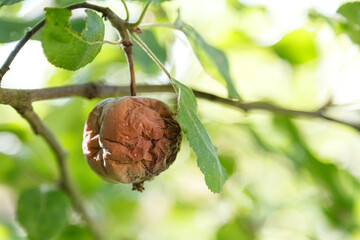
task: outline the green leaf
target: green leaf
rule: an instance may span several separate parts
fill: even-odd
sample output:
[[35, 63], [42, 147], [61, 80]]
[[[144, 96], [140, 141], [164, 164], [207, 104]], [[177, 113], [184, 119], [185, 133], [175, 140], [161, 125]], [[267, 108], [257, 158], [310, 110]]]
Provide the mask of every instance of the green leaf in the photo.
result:
[[337, 12], [345, 17], [346, 21], [345, 23], [341, 24], [340, 25], [342, 29], [350, 38], [354, 43], [359, 44], [360, 44], [360, 2], [350, 2], [342, 5], [337, 11]]
[[44, 192], [34, 188], [25, 191], [21, 193], [18, 203], [17, 212], [17, 219], [27, 232], [30, 239], [42, 240], [43, 239], [49, 239], [60, 233], [66, 227], [70, 207], [70, 203], [63, 193], [59, 191], [52, 191]]
[[343, 4], [337, 11], [337, 12], [345, 17], [349, 23], [355, 24], [359, 24], [360, 18], [360, 2], [350, 2]]
[[194, 51], [200, 62], [206, 71], [211, 75], [218, 81], [225, 86], [227, 86], [228, 94], [230, 98], [236, 98], [241, 99], [237, 91], [230, 73], [230, 69], [229, 64], [227, 57], [224, 52], [212, 46], [205, 41], [202, 37], [194, 28], [187, 24], [183, 22], [178, 18], [175, 24], [184, 32], [188, 39]]
[[7, 5], [11, 5], [22, 1], [24, 0], [0, 0], [0, 7]]
[[226, 179], [226, 173], [219, 160], [216, 149], [211, 140], [205, 128], [200, 121], [197, 112], [197, 104], [195, 96], [191, 89], [176, 80], [173, 80], [176, 85], [179, 96], [178, 101], [179, 106], [178, 111], [178, 119], [182, 128], [182, 129], [186, 136], [197, 157], [197, 162], [200, 169], [204, 173], [206, 184], [212, 192], [218, 193], [221, 191]]
[[272, 47], [278, 55], [292, 64], [302, 64], [314, 59], [317, 57], [317, 52], [316, 50], [314, 37], [312, 33], [303, 29], [299, 29], [290, 33], [286, 35], [278, 42]]
[[46, 22], [42, 37], [42, 46], [45, 54], [49, 62], [56, 66], [70, 70], [76, 70], [82, 68], [93, 60], [101, 50], [102, 44], [93, 42], [103, 41], [104, 35], [104, 25], [102, 19], [94, 12], [90, 10], [86, 10], [87, 15], [86, 26], [82, 33], [80, 34], [73, 30], [69, 24], [69, 20], [71, 13], [69, 10], [60, 8], [46, 8]]

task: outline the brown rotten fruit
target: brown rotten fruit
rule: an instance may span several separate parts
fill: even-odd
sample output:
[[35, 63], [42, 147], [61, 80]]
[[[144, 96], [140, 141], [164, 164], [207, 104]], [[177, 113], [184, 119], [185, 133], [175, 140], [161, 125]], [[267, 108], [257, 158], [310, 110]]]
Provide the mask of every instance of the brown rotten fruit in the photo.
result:
[[100, 101], [94, 108], [89, 115], [85, 125], [83, 144], [83, 151], [89, 165], [97, 174], [105, 180], [112, 183], [133, 183], [133, 190], [143, 191], [143, 181], [150, 180], [168, 168], [174, 161], [179, 150], [181, 141], [181, 129], [179, 123], [175, 120], [174, 115], [170, 108], [164, 103], [156, 99], [139, 97], [123, 97], [121, 98], [111, 98]]

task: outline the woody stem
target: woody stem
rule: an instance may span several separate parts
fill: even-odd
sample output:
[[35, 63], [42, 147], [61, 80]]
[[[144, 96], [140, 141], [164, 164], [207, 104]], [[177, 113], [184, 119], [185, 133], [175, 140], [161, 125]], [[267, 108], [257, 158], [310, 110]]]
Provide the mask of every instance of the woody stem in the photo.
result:
[[131, 42], [128, 44], [124, 45], [124, 50], [126, 55], [129, 68], [130, 76], [130, 88], [131, 96], [136, 96], [136, 87], [135, 74], [133, 61], [132, 50], [132, 46]]

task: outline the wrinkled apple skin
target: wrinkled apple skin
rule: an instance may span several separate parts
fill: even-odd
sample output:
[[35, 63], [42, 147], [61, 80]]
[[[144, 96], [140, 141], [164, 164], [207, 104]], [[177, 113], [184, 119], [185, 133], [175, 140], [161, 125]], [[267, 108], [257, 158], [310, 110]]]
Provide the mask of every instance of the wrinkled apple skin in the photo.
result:
[[86, 159], [92, 170], [105, 180], [112, 183], [133, 183], [133, 190], [143, 191], [143, 182], [152, 179], [168, 168], [174, 161], [179, 150], [182, 137], [180, 125], [174, 117], [174, 114], [166, 104], [156, 99], [139, 97], [124, 97], [120, 98], [110, 98], [100, 101], [94, 108], [89, 115], [85, 125], [82, 148]]

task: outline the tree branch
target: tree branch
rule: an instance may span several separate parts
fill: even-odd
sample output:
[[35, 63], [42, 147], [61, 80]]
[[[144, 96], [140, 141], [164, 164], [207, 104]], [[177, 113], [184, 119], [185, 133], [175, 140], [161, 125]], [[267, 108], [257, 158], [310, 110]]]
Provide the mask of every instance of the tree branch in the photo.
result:
[[60, 172], [60, 186], [63, 191], [68, 195], [74, 206], [77, 212], [79, 212], [89, 227], [95, 238], [99, 240], [102, 239], [102, 236], [99, 229], [97, 224], [92, 220], [84, 206], [83, 200], [71, 179], [69, 175], [69, 171], [67, 165], [67, 159], [66, 152], [62, 148], [60, 144], [47, 126], [43, 122], [33, 110], [29, 102], [28, 105], [19, 106], [15, 107], [15, 108], [22, 117], [28, 121], [31, 127], [36, 134], [42, 136], [56, 155], [57, 162]]
[[[90, 99], [95, 98], [103, 98], [117, 96], [123, 96], [128, 95], [128, 86], [115, 86], [105, 85], [101, 83], [87, 83], [85, 84], [73, 85], [60, 87], [26, 90], [8, 89], [0, 88], [0, 104], [4, 104], [11, 105], [18, 108], [23, 102], [30, 103], [35, 101], [69, 97], [82, 97]], [[232, 100], [201, 91], [193, 90], [196, 97], [219, 103], [239, 109], [246, 112], [254, 110], [262, 110], [279, 114], [284, 114], [292, 116], [301, 116], [315, 118], [319, 118], [346, 125], [360, 131], [360, 126], [328, 116], [324, 111], [325, 109], [321, 108], [316, 111], [305, 111], [289, 109], [266, 103], [258, 102], [243, 102], [236, 100]], [[174, 92], [172, 85], [144, 85], [142, 86], [137, 86], [137, 91], [141, 93], [162, 92]]]

